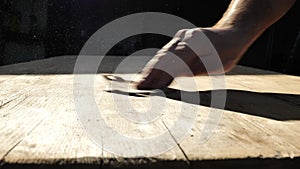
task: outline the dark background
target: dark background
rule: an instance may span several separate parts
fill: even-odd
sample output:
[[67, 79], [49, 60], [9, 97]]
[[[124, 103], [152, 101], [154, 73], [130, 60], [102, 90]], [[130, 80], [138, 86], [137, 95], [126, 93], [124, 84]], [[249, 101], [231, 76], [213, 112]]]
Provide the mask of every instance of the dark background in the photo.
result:
[[[4, 65], [64, 55], [77, 55], [85, 42], [94, 32], [107, 23], [122, 16], [139, 12], [163, 12], [173, 14], [183, 18], [198, 26], [204, 27], [211, 26], [219, 20], [231, 1], [227, 0], [210, 0], [206, 1], [192, 0], [187, 1], [179, 0], [152, 0], [150, 1], [134, 0], [30, 0], [0, 0], [0, 22], [1, 26], [0, 43], [0, 65]], [[298, 0], [291, 10], [278, 22], [271, 27], [255, 42], [242, 59], [239, 64], [249, 66], [291, 74], [300, 75], [300, 54], [299, 50], [300, 37], [297, 41], [297, 36], [300, 30], [299, 17], [299, 2]], [[112, 48], [108, 55], [129, 55], [138, 50], [151, 47], [161, 48], [171, 38], [160, 35], [148, 34], [137, 35], [122, 41]]]

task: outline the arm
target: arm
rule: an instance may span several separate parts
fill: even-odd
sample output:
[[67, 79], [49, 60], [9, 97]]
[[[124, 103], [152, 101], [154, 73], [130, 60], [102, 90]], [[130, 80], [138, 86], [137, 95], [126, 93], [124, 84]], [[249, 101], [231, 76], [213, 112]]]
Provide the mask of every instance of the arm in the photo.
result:
[[[202, 32], [208, 37], [218, 53], [224, 69], [226, 72], [232, 69], [237, 63], [253, 42], [271, 25], [281, 18], [291, 7], [294, 4], [295, 0], [232, 0], [227, 10], [217, 24], [209, 28], [198, 28]], [[166, 46], [162, 49], [174, 53], [184, 61], [191, 70], [194, 75], [206, 75], [207, 73], [205, 69], [198, 56], [193, 53], [190, 48], [180, 46], [177, 42]], [[163, 88], [167, 86], [172, 82], [174, 77], [161, 70], [155, 69], [155, 65], [148, 67], [144, 73], [145, 78], [137, 86], [138, 89], [150, 89]], [[180, 72], [181, 70], [178, 65], [171, 65], [169, 56], [159, 54], [154, 57], [157, 60], [156, 65], [160, 65], [162, 67], [172, 66], [173, 73], [181, 76], [185, 76], [185, 72]], [[174, 37], [178, 37], [182, 36], [182, 31], [179, 31]], [[220, 72], [208, 72], [217, 74]]]
[[252, 41], [256, 40], [266, 29], [278, 20], [289, 10], [296, 0], [232, 0], [227, 10], [217, 24], [212, 28], [217, 28], [222, 29], [226, 28], [231, 29], [242, 32], [248, 32], [246, 35], [250, 37]]

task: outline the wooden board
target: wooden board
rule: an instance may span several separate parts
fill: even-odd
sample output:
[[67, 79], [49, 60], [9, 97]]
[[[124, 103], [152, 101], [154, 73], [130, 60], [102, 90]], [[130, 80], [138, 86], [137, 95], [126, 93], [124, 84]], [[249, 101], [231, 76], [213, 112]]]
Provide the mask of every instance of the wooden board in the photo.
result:
[[[135, 124], [123, 119], [116, 109], [114, 98], [126, 96], [128, 91], [119, 92], [113, 91], [107, 92], [103, 82], [108, 80], [103, 75], [108, 75], [122, 59], [118, 57], [111, 57], [106, 59], [107, 64], [99, 69], [99, 74], [95, 76], [95, 101], [104, 111], [103, 116], [107, 123], [122, 135], [144, 139], [163, 132], [169, 132], [168, 139], [173, 140], [174, 148], [154, 157], [148, 157], [152, 149], [148, 147], [135, 147], [129, 142], [124, 145], [115, 145], [121, 148], [142, 151], [143, 156], [132, 158], [126, 158], [107, 152], [93, 142], [82, 127], [76, 113], [73, 91], [73, 69], [76, 60], [76, 56], [65, 56], [43, 60], [0, 67], [0, 154], [1, 164], [3, 168], [25, 167], [30, 168], [34, 167], [55, 168], [59, 166], [69, 168], [83, 167], [92, 168], [112, 168], [119, 167], [138, 168], [142, 167], [151, 168], [197, 168], [206, 167], [220, 168], [236, 166], [263, 168], [285, 168], [299, 165], [300, 151], [300, 77], [286, 75], [239, 66], [225, 77], [227, 97], [225, 109], [219, 121], [212, 120], [207, 121], [211, 110], [221, 110], [210, 106], [211, 92], [222, 92], [225, 88], [215, 88], [209, 77], [195, 77], [197, 88], [192, 90], [189, 86], [179, 87], [176, 83], [172, 84], [166, 94], [166, 105], [161, 120], [156, 122], [150, 127], [139, 127]], [[177, 132], [171, 130], [180, 113], [192, 113], [191, 110], [198, 110], [196, 121], [191, 129], [183, 140], [179, 140], [176, 136]], [[146, 109], [150, 98], [157, 102], [161, 102], [161, 98], [149, 95], [143, 96], [133, 94], [129, 96], [133, 105], [138, 109]], [[207, 141], [201, 142], [200, 137], [203, 133], [203, 127], [209, 123], [215, 124], [216, 128]], [[201, 101], [199, 105], [190, 100], [180, 98], [180, 92], [187, 94], [199, 94]], [[130, 81], [130, 75], [137, 70], [128, 70], [112, 75], [126, 81]], [[191, 80], [189, 78], [177, 78], [177, 83]], [[184, 111], [180, 109], [180, 105], [188, 105], [189, 109]], [[164, 146], [163, 142], [156, 146]]]

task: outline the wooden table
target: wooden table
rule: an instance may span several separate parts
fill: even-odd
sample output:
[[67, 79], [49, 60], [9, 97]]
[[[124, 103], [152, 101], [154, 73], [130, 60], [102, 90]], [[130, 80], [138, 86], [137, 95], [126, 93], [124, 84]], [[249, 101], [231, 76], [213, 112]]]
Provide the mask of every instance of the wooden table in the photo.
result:
[[[142, 138], [163, 130], [167, 131], [179, 110], [178, 105], [184, 102], [202, 110], [197, 115], [196, 123], [182, 142], [174, 138], [175, 148], [153, 157], [147, 157], [148, 152], [144, 152], [145, 156], [126, 158], [106, 152], [89, 139], [76, 114], [73, 91], [73, 70], [76, 56], [63, 56], [54, 58], [0, 67], [0, 157], [1, 163], [0, 168], [87, 168], [207, 168], [230, 168], [234, 167], [255, 168], [299, 168], [300, 164], [300, 77], [292, 76], [250, 68], [238, 66], [225, 77], [227, 96], [225, 110], [220, 121], [216, 123], [217, 127], [213, 134], [206, 142], [200, 143], [199, 138], [208, 117], [210, 110], [214, 109], [209, 104], [211, 90], [225, 90], [212, 88], [209, 77], [196, 77], [197, 91], [179, 88], [174, 83], [171, 87], [166, 99], [169, 105], [165, 118], [166, 125], [157, 124], [156, 128], [137, 128], [127, 122], [120, 121], [117, 113], [107, 107], [105, 116], [108, 123], [120, 132]], [[104, 91], [104, 86], [100, 85], [104, 74], [108, 75], [117, 64], [121, 57], [110, 57], [104, 60], [105, 64], [99, 69], [100, 73], [96, 75], [96, 93], [104, 93], [107, 98], [121, 93], [108, 92]], [[202, 100], [200, 105], [183, 100], [175, 94], [179, 91], [186, 92], [198, 92]], [[130, 96], [141, 107], [152, 96], [142, 97]], [[130, 71], [118, 74], [123, 80], [129, 75]], [[98, 100], [98, 104], [106, 103], [114, 107], [114, 102]], [[126, 147], [131, 149], [136, 149], [136, 147]], [[96, 99], [101, 96], [96, 94]], [[179, 78], [180, 81], [186, 78]]]

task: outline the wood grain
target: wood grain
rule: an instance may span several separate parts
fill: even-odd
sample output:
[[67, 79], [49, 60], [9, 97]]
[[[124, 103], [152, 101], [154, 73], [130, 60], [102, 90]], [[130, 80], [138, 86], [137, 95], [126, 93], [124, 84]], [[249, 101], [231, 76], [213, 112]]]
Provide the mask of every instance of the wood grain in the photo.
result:
[[[131, 90], [106, 90], [107, 79], [102, 75], [108, 75], [109, 70], [101, 69], [105, 74], [101, 73], [95, 76], [95, 102], [101, 110], [103, 118], [108, 125], [116, 131], [128, 137], [144, 139], [164, 133], [168, 133], [168, 139], [172, 140], [173, 149], [153, 157], [147, 157], [155, 151], [155, 147], [140, 147], [128, 142], [111, 141], [125, 151], [129, 150], [133, 152], [137, 151], [143, 155], [132, 158], [125, 158], [106, 151], [95, 144], [84, 130], [76, 113], [73, 91], [73, 81], [74, 77], [72, 73], [76, 57], [72, 56], [55, 58], [8, 66], [0, 67], [0, 152], [1, 166], [6, 169], [20, 166], [29, 168], [41, 165], [48, 167], [64, 165], [68, 167], [84, 165], [90, 169], [99, 166], [106, 168], [126, 167], [131, 168], [139, 167], [158, 168], [170, 167], [175, 168], [189, 168], [215, 165], [220, 167], [233, 165], [255, 167], [260, 166], [268, 168], [270, 162], [279, 168], [299, 164], [300, 150], [300, 77], [286, 75], [239, 66], [225, 77], [226, 84], [225, 88], [216, 88], [209, 77], [194, 77], [198, 88], [192, 88], [187, 85], [179, 86], [191, 78], [178, 78], [165, 93], [166, 98], [148, 93]], [[159, 119], [148, 125], [142, 125], [134, 123], [122, 116], [122, 104], [131, 104], [136, 110], [147, 111], [151, 106], [150, 100], [161, 103], [163, 99], [165, 103], [163, 110], [157, 110], [160, 114]], [[187, 114], [182, 118], [191, 118], [188, 113], [196, 113], [196, 121], [184, 139], [178, 140], [178, 131], [172, 129], [180, 114]], [[210, 106], [211, 92], [220, 92], [226, 89], [227, 99], [224, 111]], [[203, 127], [210, 123], [218, 126], [206, 142], [202, 143], [199, 138], [203, 133]], [[136, 70], [129, 69], [112, 75], [124, 80], [125, 84], [131, 80], [131, 76]], [[182, 99], [181, 94], [199, 94], [200, 98], [199, 104], [187, 99]], [[222, 117], [220, 121], [209, 119], [211, 110], [222, 111]], [[110, 63], [109, 69], [121, 60], [112, 56]], [[110, 144], [109, 139], [105, 138], [100, 144]], [[129, 100], [117, 102], [118, 98], [129, 98]], [[189, 109], [181, 109], [182, 105], [188, 105]], [[165, 142], [155, 144], [163, 147]], [[296, 160], [288, 161], [284, 160], [293, 158]]]

